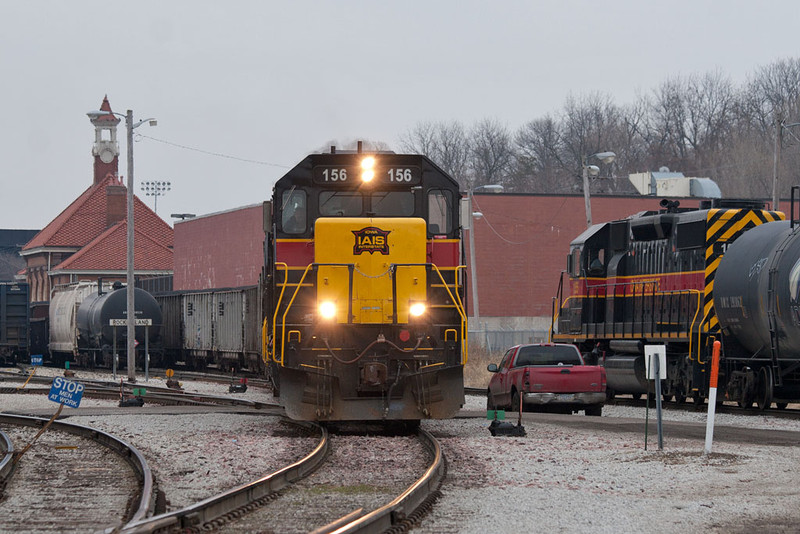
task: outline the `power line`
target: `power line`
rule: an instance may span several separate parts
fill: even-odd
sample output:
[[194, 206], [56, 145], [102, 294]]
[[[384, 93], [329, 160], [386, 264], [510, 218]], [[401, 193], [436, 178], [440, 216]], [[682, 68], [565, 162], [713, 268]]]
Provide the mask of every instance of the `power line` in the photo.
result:
[[188, 146], [164, 140], [141, 134], [137, 134], [137, 137], [145, 138], [171, 146], [204, 154], [243, 162], [288, 169], [292, 168], [289, 166], [239, 157], [216, 152], [209, 151]]

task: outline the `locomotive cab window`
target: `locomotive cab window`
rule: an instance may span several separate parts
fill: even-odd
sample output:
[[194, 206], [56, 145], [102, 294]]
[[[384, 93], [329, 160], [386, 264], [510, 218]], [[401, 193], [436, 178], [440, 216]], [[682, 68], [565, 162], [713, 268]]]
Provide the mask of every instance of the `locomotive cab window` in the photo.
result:
[[572, 250], [571, 254], [568, 258], [568, 271], [572, 277], [581, 277], [580, 261], [581, 249], [576, 247]]
[[414, 194], [410, 191], [379, 191], [372, 193], [370, 197], [371, 205], [371, 211], [377, 216], [397, 217], [400, 216], [409, 216], [413, 215], [415, 211], [414, 202]]
[[604, 273], [605, 261], [605, 249], [589, 249], [587, 257], [587, 270], [590, 275], [595, 276], [599, 276]]
[[297, 190], [290, 190], [283, 193], [282, 203], [281, 226], [285, 233], [294, 234], [301, 234], [305, 232], [307, 228], [307, 201], [305, 191]]
[[340, 216], [350, 217], [361, 216], [363, 212], [363, 196], [361, 192], [355, 191], [322, 191], [319, 196], [319, 212], [321, 216]]
[[443, 190], [431, 190], [428, 194], [428, 231], [432, 234], [449, 234], [452, 230], [452, 212], [451, 208], [453, 200], [451, 191]]

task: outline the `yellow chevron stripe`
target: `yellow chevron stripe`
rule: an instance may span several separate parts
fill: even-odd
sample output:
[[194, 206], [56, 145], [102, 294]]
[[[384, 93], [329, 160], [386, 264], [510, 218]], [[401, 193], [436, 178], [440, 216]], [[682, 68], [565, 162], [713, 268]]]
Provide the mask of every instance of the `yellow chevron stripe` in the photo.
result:
[[[707, 319], [702, 326], [703, 331], [715, 330], [718, 326], [718, 320], [714, 312], [713, 305], [714, 275], [724, 254], [715, 255], [714, 246], [716, 242], [727, 242], [737, 234], [750, 228], [764, 224], [755, 211], [748, 211], [740, 220], [732, 221], [735, 216], [742, 214], [742, 210], [726, 210], [713, 225], [708, 226], [706, 236], [707, 245], [705, 255], [707, 263], [705, 271], [705, 277], [707, 281], [704, 292], [704, 312]], [[779, 212], [774, 212], [761, 211], [760, 214], [768, 221], [783, 219], [783, 214]], [[721, 210], [708, 210], [708, 219], [709, 221]], [[713, 236], [719, 236], [713, 241]]]

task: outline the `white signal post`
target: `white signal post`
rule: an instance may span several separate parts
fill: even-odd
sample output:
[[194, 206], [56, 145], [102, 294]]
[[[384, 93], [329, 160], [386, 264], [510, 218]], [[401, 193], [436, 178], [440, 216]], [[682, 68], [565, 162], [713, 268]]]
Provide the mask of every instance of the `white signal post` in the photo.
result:
[[[661, 380], [666, 379], [666, 347], [663, 345], [645, 345], [645, 352], [646, 374], [648, 380], [654, 380], [657, 418], [658, 446], [659, 450], [663, 450], [663, 437], [662, 414], [661, 391]], [[647, 448], [647, 439], [645, 439], [645, 451]], [[648, 394], [648, 414], [649, 412], [649, 392]]]
[[711, 370], [708, 406], [708, 410], [704, 454], [707, 455], [711, 453], [713, 434], [718, 381], [719, 363], [721, 344], [718, 340], [713, 343], [712, 360], [712, 366]]

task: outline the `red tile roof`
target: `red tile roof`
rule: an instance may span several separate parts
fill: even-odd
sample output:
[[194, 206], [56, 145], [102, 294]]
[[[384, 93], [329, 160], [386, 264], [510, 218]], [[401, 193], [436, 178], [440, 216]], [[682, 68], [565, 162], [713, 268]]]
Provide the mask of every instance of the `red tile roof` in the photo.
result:
[[[111, 270], [124, 271], [127, 267], [127, 221], [121, 221], [108, 229], [80, 250], [58, 265], [54, 267], [52, 271], [69, 270]], [[134, 234], [134, 265], [136, 271], [171, 271], [173, 267], [173, 251], [163, 243], [163, 239], [154, 238], [146, 232], [139, 229], [138, 224]]]
[[22, 249], [29, 250], [41, 247], [83, 247], [106, 229], [106, 187], [110, 185], [122, 185], [121, 181], [110, 175], [102, 181], [92, 185], [86, 190], [43, 229], [29, 242]]
[[[31, 240], [22, 249], [28, 250], [44, 247], [67, 247], [82, 248], [106, 230], [107, 195], [105, 187], [124, 185], [120, 179], [110, 175], [103, 180], [91, 186], [85, 191]], [[134, 196], [134, 212], [136, 231], [141, 231], [150, 236], [165, 247], [172, 246], [173, 236], [172, 228], [155, 214], [147, 205]]]

